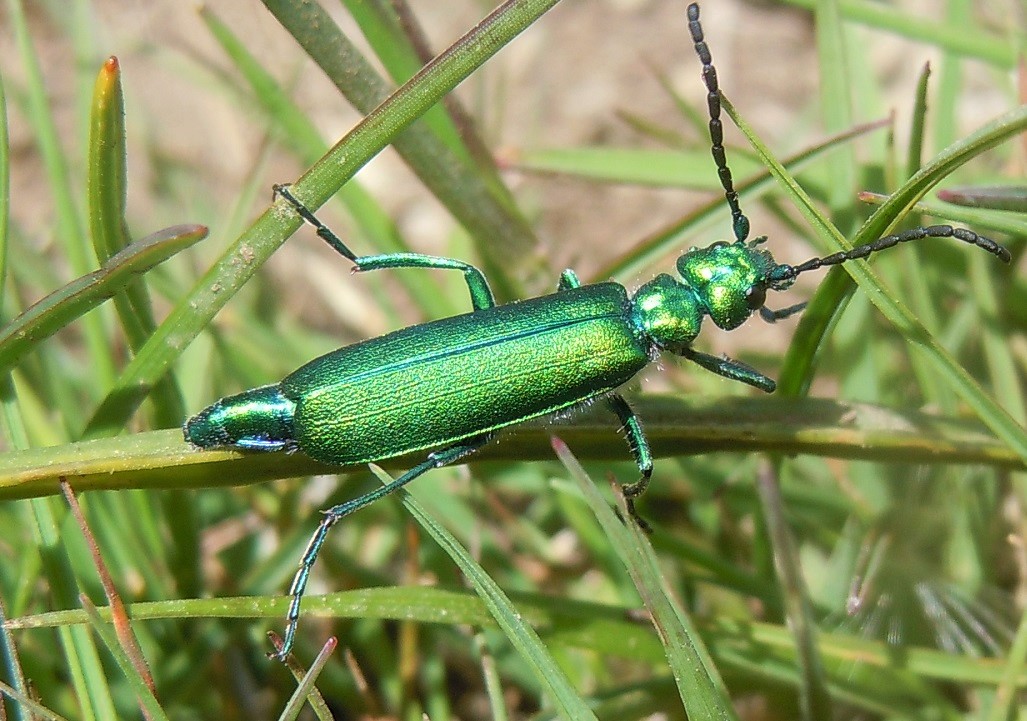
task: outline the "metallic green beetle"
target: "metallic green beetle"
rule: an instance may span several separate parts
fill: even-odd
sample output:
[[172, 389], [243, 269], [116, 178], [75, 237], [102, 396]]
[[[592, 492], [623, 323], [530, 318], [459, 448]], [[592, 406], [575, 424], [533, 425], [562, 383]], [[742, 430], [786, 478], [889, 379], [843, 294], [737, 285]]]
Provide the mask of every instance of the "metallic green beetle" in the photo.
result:
[[341, 465], [375, 462], [424, 449], [428, 458], [388, 485], [326, 511], [305, 552], [293, 582], [283, 648], [273, 656], [283, 660], [293, 647], [302, 597], [312, 566], [330, 528], [344, 517], [398, 489], [429, 470], [456, 462], [490, 441], [501, 428], [602, 397], [621, 421], [641, 477], [623, 489], [635, 520], [634, 501], [645, 490], [652, 472], [652, 457], [640, 423], [617, 390], [666, 350], [720, 375], [772, 393], [773, 380], [735, 360], [700, 353], [691, 347], [705, 316], [727, 331], [738, 327], [757, 311], [767, 320], [787, 317], [802, 305], [772, 312], [765, 307], [767, 291], [785, 291], [801, 273], [859, 258], [904, 242], [929, 237], [952, 237], [978, 246], [1007, 262], [1010, 253], [996, 243], [969, 231], [943, 226], [919, 228], [795, 266], [777, 263], [769, 252], [759, 247], [765, 236], [747, 242], [749, 222], [740, 209], [724, 153], [717, 77], [700, 28], [698, 5], [688, 7], [689, 26], [708, 92], [712, 152], [732, 215], [735, 240], [688, 251], [677, 260], [678, 278], [663, 273], [631, 294], [612, 281], [581, 286], [573, 270], [564, 270], [556, 294], [497, 306], [484, 275], [475, 266], [453, 259], [408, 253], [358, 257], [284, 186], [275, 189], [330, 245], [362, 271], [390, 268], [435, 268], [459, 270], [465, 275], [473, 309], [470, 313], [410, 327], [318, 357], [279, 382], [219, 400], [184, 424], [185, 440], [202, 448], [229, 447], [253, 451], [298, 451], [323, 462]]

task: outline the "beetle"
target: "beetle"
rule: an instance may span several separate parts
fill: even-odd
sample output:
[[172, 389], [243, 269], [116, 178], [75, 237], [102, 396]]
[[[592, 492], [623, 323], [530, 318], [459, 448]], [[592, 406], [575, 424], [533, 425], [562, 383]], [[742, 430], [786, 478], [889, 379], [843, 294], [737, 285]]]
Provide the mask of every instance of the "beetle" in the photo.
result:
[[309, 362], [279, 382], [221, 399], [185, 422], [184, 439], [200, 448], [229, 448], [261, 452], [299, 452], [330, 465], [373, 463], [416, 451], [427, 451], [426, 459], [383, 487], [326, 510], [303, 555], [291, 586], [283, 645], [272, 657], [284, 660], [294, 644], [302, 597], [314, 563], [331, 527], [350, 514], [395, 491], [431, 469], [458, 462], [491, 441], [502, 428], [602, 397], [621, 423], [640, 478], [623, 487], [630, 515], [644, 527], [633, 506], [652, 478], [653, 459], [639, 420], [617, 390], [665, 352], [682, 357], [720, 376], [773, 393], [775, 381], [737, 360], [705, 354], [691, 347], [706, 316], [721, 329], [734, 330], [757, 312], [768, 322], [795, 314], [802, 304], [774, 312], [766, 307], [768, 291], [786, 291], [800, 274], [866, 256], [910, 240], [949, 237], [975, 245], [1009, 263], [1010, 252], [993, 241], [967, 230], [944, 225], [917, 228], [796, 265], [779, 264], [764, 247], [765, 235], [748, 241], [749, 221], [741, 210], [724, 151], [719, 82], [700, 26], [698, 5], [688, 6], [689, 27], [707, 91], [712, 154], [730, 211], [735, 239], [688, 250], [677, 259], [677, 277], [662, 273], [631, 294], [616, 281], [582, 285], [573, 270], [564, 270], [554, 294], [497, 306], [484, 274], [474, 266], [456, 259], [411, 253], [358, 256], [284, 185], [274, 190], [331, 247], [354, 264], [354, 271], [406, 268], [450, 269], [463, 273], [473, 309], [469, 313], [416, 325], [336, 350]]

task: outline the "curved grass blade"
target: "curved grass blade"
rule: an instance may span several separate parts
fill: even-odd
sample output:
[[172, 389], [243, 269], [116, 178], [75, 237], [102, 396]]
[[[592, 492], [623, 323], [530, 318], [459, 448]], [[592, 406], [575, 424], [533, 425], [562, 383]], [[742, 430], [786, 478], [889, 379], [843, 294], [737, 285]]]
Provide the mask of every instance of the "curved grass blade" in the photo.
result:
[[89, 223], [95, 251], [102, 264], [129, 244], [129, 235], [125, 222], [126, 192], [126, 143], [124, 117], [125, 113], [120, 68], [117, 59], [112, 56], [102, 65], [94, 86], [90, 133], [87, 182], [89, 197]]
[[37, 302], [0, 330], [0, 371], [9, 370], [37, 344], [120, 291], [142, 274], [205, 237], [208, 229], [198, 225], [178, 225], [159, 231], [130, 245], [110, 258], [103, 267], [71, 282]]
[[[112, 56], [102, 65], [95, 82], [91, 108], [87, 171], [88, 223], [96, 256], [103, 265], [130, 244], [130, 235], [125, 217], [127, 192], [125, 112], [120, 67], [116, 58]], [[146, 285], [140, 276], [129, 280], [112, 298], [129, 347], [134, 353], [141, 348], [156, 326]], [[184, 415], [185, 409], [181, 393], [172, 375], [166, 374], [155, 386], [153, 397], [155, 411], [154, 425], [164, 427], [174, 423]]]

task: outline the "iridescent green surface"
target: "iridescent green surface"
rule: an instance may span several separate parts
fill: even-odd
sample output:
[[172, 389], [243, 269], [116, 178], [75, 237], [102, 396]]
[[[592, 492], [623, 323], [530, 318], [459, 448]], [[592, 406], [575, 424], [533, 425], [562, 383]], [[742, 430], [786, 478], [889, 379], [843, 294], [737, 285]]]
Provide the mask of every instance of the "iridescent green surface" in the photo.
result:
[[[770, 253], [759, 249], [753, 244], [719, 242], [706, 248], [693, 250], [678, 259], [677, 268], [685, 284], [690, 287], [701, 300], [702, 306], [718, 326], [726, 330], [735, 329], [747, 320], [753, 312], [764, 306], [770, 275], [777, 265]], [[785, 287], [775, 287], [776, 291]]]
[[309, 363], [281, 381], [282, 394], [297, 404], [294, 422], [296, 444], [303, 452], [323, 462], [343, 464], [378, 460], [414, 450], [436, 448], [567, 407], [619, 387], [649, 363], [649, 343], [631, 323], [627, 295], [620, 285], [609, 283], [578, 288], [532, 300], [487, 309], [410, 328], [341, 349]]
[[281, 394], [278, 384], [253, 389], [221, 399], [188, 420], [184, 428], [185, 440], [199, 447], [236, 447], [249, 450], [275, 451], [295, 447], [292, 423], [296, 405]]

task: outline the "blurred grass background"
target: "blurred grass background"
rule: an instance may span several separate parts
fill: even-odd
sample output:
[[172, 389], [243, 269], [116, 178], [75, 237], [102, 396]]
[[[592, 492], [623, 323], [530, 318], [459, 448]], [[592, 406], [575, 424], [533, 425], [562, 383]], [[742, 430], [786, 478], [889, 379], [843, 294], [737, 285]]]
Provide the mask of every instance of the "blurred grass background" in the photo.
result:
[[[296, 652], [305, 664], [332, 633], [348, 652], [331, 657], [317, 682], [335, 718], [578, 717], [587, 705], [600, 718], [697, 717], [696, 699], [744, 718], [1005, 716], [1024, 675], [1018, 625], [1022, 574], [1023, 478], [984, 464], [951, 466], [841, 461], [805, 455], [767, 466], [747, 453], [662, 458], [641, 509], [654, 525], [663, 583], [694, 620], [713, 658], [696, 661], [727, 684], [682, 691], [676, 635], [663, 648], [640, 609], [640, 597], [658, 619], [650, 585], [631, 580], [646, 560], [618, 561], [615, 531], [589, 512], [567, 469], [553, 461], [476, 464], [429, 473], [413, 493], [512, 599], [515, 611], [498, 611], [464, 589], [466, 577], [395, 501], [381, 502], [337, 527], [319, 562], [312, 593], [350, 591], [307, 604]], [[121, 223], [100, 213], [100, 189], [124, 190], [125, 236], [135, 239], [174, 223], [204, 223], [212, 235], [145, 276], [155, 323], [196, 312], [194, 285], [218, 258], [249, 259], [224, 252], [269, 204], [271, 184], [296, 179], [360, 118], [261, 4], [210, 3], [200, 12], [180, 4], [10, 2], [0, 14], [0, 74], [5, 92], [10, 174], [3, 321], [107, 258], [85, 240]], [[321, 214], [362, 254], [404, 248], [478, 261], [506, 299], [550, 292], [562, 268], [573, 266], [586, 281], [613, 277], [632, 287], [670, 268], [681, 249], [729, 235], [728, 218], [708, 156], [704, 96], [681, 2], [561, 3], [458, 89], [460, 109], [434, 113], [420, 147], [429, 180], [420, 181], [391, 148], [366, 167]], [[821, 146], [833, 135], [896, 112], [894, 122], [807, 161], [798, 178], [844, 235], [852, 237], [870, 210], [856, 200], [857, 190], [892, 191], [942, 148], [1019, 103], [1013, 70], [1024, 20], [1013, 3], [951, 3], [945, 13], [854, 3], [821, 6], [815, 16], [799, 5], [718, 2], [702, 9], [704, 25], [726, 95], [780, 158]], [[141, 602], [133, 627], [156, 686], [151, 718], [278, 718], [295, 682], [266, 659], [265, 629], [282, 629], [283, 594], [320, 510], [377, 484], [369, 472], [200, 491], [142, 489], [85, 494], [85, 515], [125, 602]], [[304, 228], [231, 298], [207, 285], [224, 309], [192, 340], [188, 318], [142, 352], [174, 373], [130, 419], [106, 397], [154, 325], [135, 310], [139, 344], [109, 305], [73, 322], [20, 361], [5, 388], [5, 451], [172, 426], [222, 395], [277, 380], [300, 364], [344, 343], [467, 309], [464, 283], [451, 275], [410, 271], [350, 277], [346, 265]], [[1024, 308], [1022, 214], [952, 211], [953, 217], [1011, 244], [1012, 270], [958, 243], [937, 241], [880, 258], [884, 280], [994, 400], [1023, 424]], [[730, 353], [797, 388], [812, 376], [815, 395], [953, 416], [969, 414], [967, 403], [857, 291], [837, 317], [838, 294], [819, 293], [792, 353], [803, 357], [827, 335], [813, 372], [784, 357], [797, 323], [751, 323], [732, 334], [705, 330], [700, 348]], [[48, 616], [51, 627], [8, 635], [6, 684], [26, 677], [43, 705], [68, 718], [137, 717], [143, 674], [122, 668], [78, 615]], [[106, 606], [86, 545], [63, 501], [50, 498], [0, 504], [0, 593], [8, 618], [78, 607], [78, 592]], [[388, 3], [324, 6], [372, 66], [402, 81], [421, 64]], [[780, 262], [803, 261], [820, 247], [790, 198], [765, 182], [742, 201]], [[125, 181], [114, 151], [99, 165], [88, 161], [97, 72], [117, 54], [124, 97]], [[644, 409], [646, 393], [723, 397], [749, 391], [690, 366], [666, 359], [627, 391]], [[490, 8], [470, 3], [410, 3], [432, 52], [445, 48]], [[960, 168], [945, 184], [998, 184], [1023, 178], [1023, 147], [1012, 141]], [[740, 182], [763, 169], [740, 133], [728, 124], [729, 159]], [[499, 631], [485, 608], [512, 622], [520, 613], [539, 631], [544, 647], [519, 645], [516, 626]], [[621, 463], [587, 462], [594, 480], [635, 478], [626, 448]], [[785, 617], [819, 626], [815, 648], [790, 632]], [[932, 61], [925, 125], [916, 89], [926, 60]], [[821, 279], [814, 277], [776, 305], [804, 300]], [[103, 132], [119, 139], [116, 103]], [[324, 200], [335, 190], [325, 181], [309, 191]]]

